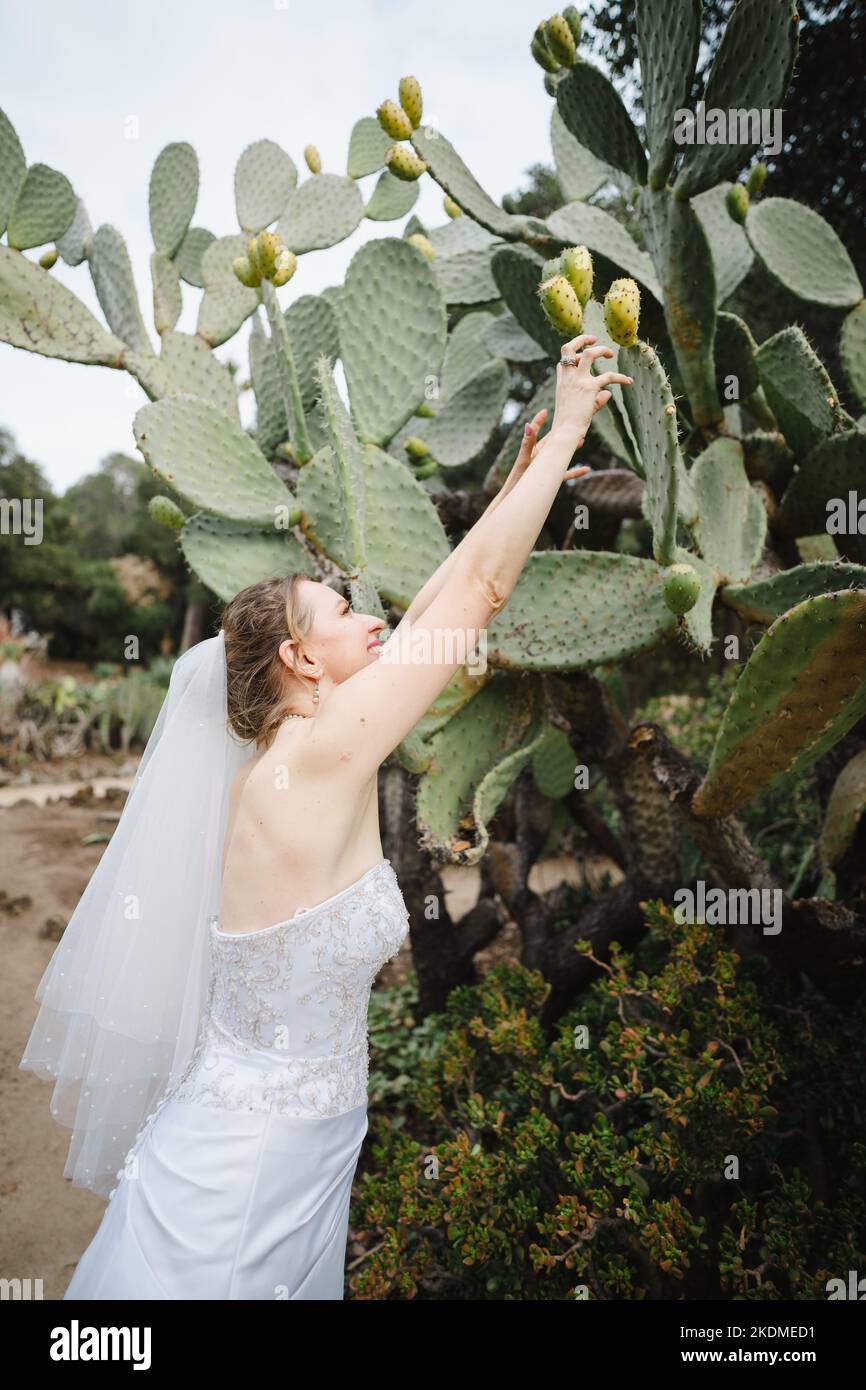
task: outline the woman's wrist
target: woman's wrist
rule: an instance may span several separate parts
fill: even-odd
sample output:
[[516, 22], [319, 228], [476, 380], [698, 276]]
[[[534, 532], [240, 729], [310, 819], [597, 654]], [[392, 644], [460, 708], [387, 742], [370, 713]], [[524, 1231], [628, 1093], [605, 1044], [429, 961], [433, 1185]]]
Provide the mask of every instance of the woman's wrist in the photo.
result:
[[552, 449], [559, 455], [563, 455], [570, 459], [573, 454], [583, 446], [586, 430], [576, 435], [574, 426], [558, 426], [554, 422], [548, 435], [545, 450]]

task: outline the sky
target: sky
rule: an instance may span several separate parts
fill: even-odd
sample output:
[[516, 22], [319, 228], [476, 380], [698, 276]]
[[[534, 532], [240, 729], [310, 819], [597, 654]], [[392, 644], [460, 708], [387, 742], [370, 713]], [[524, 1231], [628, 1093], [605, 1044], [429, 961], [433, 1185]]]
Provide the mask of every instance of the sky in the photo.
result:
[[[0, 104], [17, 131], [28, 161], [62, 170], [86, 205], [93, 228], [111, 223], [127, 241], [142, 311], [155, 349], [149, 264], [152, 247], [147, 208], [149, 176], [159, 151], [168, 143], [188, 140], [199, 155], [200, 193], [193, 223], [221, 236], [238, 232], [232, 189], [235, 163], [246, 145], [265, 137], [276, 141], [293, 157], [301, 179], [308, 176], [302, 150], [310, 142], [320, 150], [323, 171], [344, 174], [352, 125], [397, 92], [399, 77], [413, 73], [422, 84], [425, 122], [440, 127], [488, 193], [496, 200], [526, 185], [525, 170], [536, 161], [552, 162], [549, 133], [552, 104], [528, 47], [540, 12], [519, 0], [336, 0], [315, 4], [287, 0], [147, 0], [139, 4], [102, 0], [41, 0], [37, 7], [0, 0]], [[127, 372], [54, 360], [0, 343], [0, 425], [13, 433], [19, 451], [39, 464], [60, 493], [118, 449], [140, 459], [132, 433], [132, 417], [148, 398]], [[350, 238], [329, 249], [303, 254], [291, 283], [278, 293], [283, 307], [299, 296], [341, 283], [353, 254], [367, 239], [401, 234], [408, 218], [386, 223], [364, 220]], [[52, 272], [104, 322], [86, 264], [72, 268], [59, 258]], [[445, 223], [441, 188], [424, 175], [414, 212], [430, 227]], [[247, 324], [215, 354], [239, 362], [242, 380], [247, 379]], [[201, 291], [185, 285], [179, 331], [194, 332]], [[251, 391], [241, 395], [242, 424], [252, 425], [255, 410]], [[378, 175], [359, 181], [366, 201]], [[24, 252], [36, 262], [44, 247]]]

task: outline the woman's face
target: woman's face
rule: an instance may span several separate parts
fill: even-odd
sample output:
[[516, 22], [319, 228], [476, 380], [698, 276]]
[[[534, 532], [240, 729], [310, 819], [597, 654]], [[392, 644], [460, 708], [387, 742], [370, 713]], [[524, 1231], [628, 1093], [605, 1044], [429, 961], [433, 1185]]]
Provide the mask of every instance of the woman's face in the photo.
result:
[[[296, 652], [299, 674], [316, 679], [327, 676], [337, 685], [378, 658], [379, 648], [378, 633], [386, 626], [385, 621], [370, 614], [355, 613], [347, 600], [328, 584], [306, 579], [301, 586], [302, 597], [314, 610], [314, 619], [309, 636], [305, 639], [302, 652]], [[289, 645], [281, 648], [290, 659], [295, 647]]]

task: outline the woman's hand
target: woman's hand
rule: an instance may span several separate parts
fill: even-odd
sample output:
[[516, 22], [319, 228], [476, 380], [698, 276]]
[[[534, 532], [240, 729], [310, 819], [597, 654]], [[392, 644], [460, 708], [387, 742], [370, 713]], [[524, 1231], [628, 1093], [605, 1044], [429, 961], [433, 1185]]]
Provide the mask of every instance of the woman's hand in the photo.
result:
[[[596, 344], [595, 335], [581, 335], [564, 344], [561, 350], [579, 354], [576, 366], [559, 361], [556, 368], [556, 387], [554, 417], [550, 432], [567, 436], [576, 450], [581, 447], [594, 414], [611, 399], [611, 391], [606, 388], [615, 383], [632, 384], [633, 379], [614, 370], [594, 375], [591, 370], [592, 363], [598, 358], [615, 356], [613, 348]], [[566, 476], [573, 476], [576, 470], [570, 470]]]
[[[491, 507], [503, 499], [514, 486], [543, 448], [550, 436], [550, 432], [542, 438], [538, 438], [539, 431], [543, 426], [548, 413], [546, 406], [536, 413], [531, 422], [527, 423], [524, 428], [524, 436], [517, 456], [507, 479], [491, 504]], [[566, 471], [563, 475], [563, 481], [583, 475], [592, 471], [589, 466], [583, 465]]]

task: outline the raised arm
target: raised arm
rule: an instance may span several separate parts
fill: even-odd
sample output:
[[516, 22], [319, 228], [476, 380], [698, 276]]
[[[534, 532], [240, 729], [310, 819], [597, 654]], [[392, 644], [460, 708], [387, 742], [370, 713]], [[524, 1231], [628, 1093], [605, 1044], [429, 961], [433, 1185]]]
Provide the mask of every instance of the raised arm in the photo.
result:
[[[490, 508], [452, 555], [438, 592], [409, 626], [405, 618], [380, 650], [379, 659], [333, 689], [316, 720], [308, 750], [320, 766], [328, 755], [339, 768], [367, 779], [412, 729], [478, 643], [482, 630], [505, 605], [536, 542], [577, 447], [581, 447], [594, 412], [610, 399], [609, 383], [630, 384], [630, 378], [613, 371], [594, 376], [590, 369], [594, 358], [613, 355], [609, 347], [587, 346], [576, 366], [557, 365], [556, 401], [553, 424], [544, 446], [495, 509]], [[580, 337], [566, 346], [580, 349], [588, 340]]]

